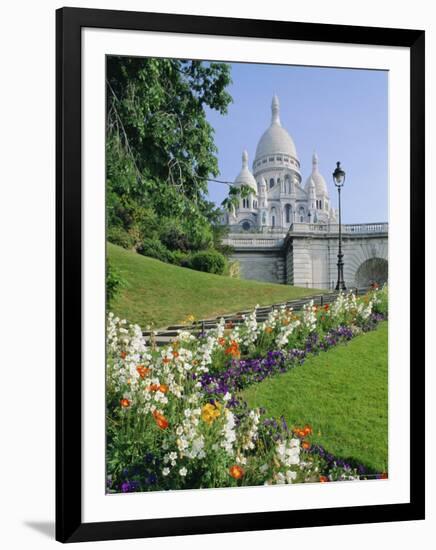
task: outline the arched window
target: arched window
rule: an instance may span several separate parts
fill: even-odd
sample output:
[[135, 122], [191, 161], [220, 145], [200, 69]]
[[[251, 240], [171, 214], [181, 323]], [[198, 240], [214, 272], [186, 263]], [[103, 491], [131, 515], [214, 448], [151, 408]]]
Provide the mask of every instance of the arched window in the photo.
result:
[[273, 207], [271, 210], [271, 223], [272, 227], [275, 227], [276, 223], [276, 209]]
[[253, 203], [253, 208], [257, 209], [258, 205], [258, 204], [257, 200], [254, 200]]
[[250, 223], [248, 221], [244, 221], [242, 224], [242, 228], [246, 231], [248, 231], [250, 228]]
[[301, 206], [299, 209], [300, 221], [301, 222], [305, 221], [304, 220], [304, 218], [305, 212], [304, 207]]
[[271, 178], [269, 184], [269, 185], [271, 189], [274, 185], [274, 183], [275, 183], [273, 178]]
[[291, 223], [291, 217], [292, 209], [291, 205], [287, 204], [285, 207], [285, 219], [286, 223]]

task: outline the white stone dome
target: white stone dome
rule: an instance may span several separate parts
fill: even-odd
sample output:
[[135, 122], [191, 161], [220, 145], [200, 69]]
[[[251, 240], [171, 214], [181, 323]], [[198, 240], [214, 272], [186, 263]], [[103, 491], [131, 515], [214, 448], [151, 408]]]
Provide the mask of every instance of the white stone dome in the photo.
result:
[[257, 146], [255, 158], [255, 162], [261, 158], [269, 155], [284, 154], [298, 159], [296, 148], [293, 140], [289, 134], [281, 125], [279, 114], [279, 102], [277, 96], [274, 96], [272, 102], [272, 119], [270, 127], [263, 134]]
[[310, 182], [313, 181], [315, 188], [315, 192], [317, 197], [325, 196], [328, 197], [328, 190], [326, 182], [322, 175], [319, 171], [318, 166], [318, 157], [316, 153], [314, 153], [312, 159], [312, 173], [306, 181], [305, 186], [305, 191], [308, 192], [310, 186]]
[[248, 167], [248, 154], [246, 150], [244, 150], [242, 156], [242, 166], [241, 170], [236, 178], [234, 182], [234, 186], [239, 187], [243, 185], [246, 185], [250, 187], [254, 190], [256, 194], [258, 190], [256, 181], [253, 175], [250, 171]]

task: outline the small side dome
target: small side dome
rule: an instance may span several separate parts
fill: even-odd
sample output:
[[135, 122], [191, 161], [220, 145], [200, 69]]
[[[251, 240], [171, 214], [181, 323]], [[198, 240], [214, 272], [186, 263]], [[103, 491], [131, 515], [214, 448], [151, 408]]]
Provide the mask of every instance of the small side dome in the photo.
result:
[[327, 185], [325, 179], [319, 171], [318, 166], [318, 155], [314, 152], [312, 159], [312, 173], [306, 181], [305, 186], [305, 192], [309, 192], [310, 182], [313, 181], [315, 188], [316, 196], [320, 197], [324, 196], [329, 198]]
[[242, 168], [234, 182], [234, 186], [239, 187], [243, 185], [248, 185], [255, 191], [256, 195], [258, 190], [257, 185], [255, 179], [253, 175], [250, 171], [248, 167], [248, 154], [246, 150], [244, 150], [242, 156]]

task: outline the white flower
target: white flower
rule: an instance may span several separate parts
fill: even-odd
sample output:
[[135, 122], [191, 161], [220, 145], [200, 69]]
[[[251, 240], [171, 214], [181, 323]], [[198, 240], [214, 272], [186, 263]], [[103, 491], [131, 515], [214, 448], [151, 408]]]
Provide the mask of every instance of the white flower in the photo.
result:
[[183, 477], [185, 477], [187, 474], [187, 469], [184, 467], [183, 467], [179, 470], [179, 474]]
[[167, 467], [165, 467], [162, 471], [163, 476], [168, 476], [170, 472], [170, 469]]

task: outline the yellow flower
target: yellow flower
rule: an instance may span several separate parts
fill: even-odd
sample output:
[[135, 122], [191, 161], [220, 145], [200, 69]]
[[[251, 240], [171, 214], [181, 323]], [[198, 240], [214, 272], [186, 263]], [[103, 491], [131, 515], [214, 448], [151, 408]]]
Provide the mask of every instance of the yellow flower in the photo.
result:
[[219, 403], [215, 402], [214, 404], [210, 403], [207, 403], [207, 404], [203, 406], [201, 416], [202, 420], [208, 424], [210, 424], [213, 422], [220, 416], [221, 412], [221, 406]]
[[190, 314], [181, 322], [184, 324], [193, 323], [195, 319], [194, 315]]

